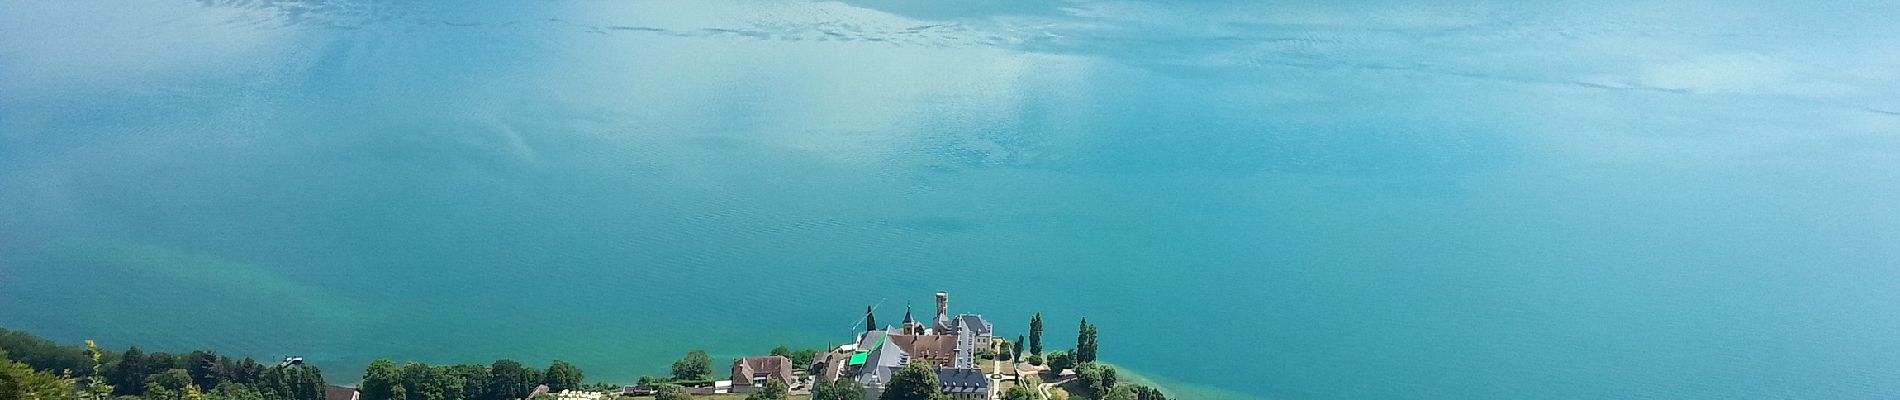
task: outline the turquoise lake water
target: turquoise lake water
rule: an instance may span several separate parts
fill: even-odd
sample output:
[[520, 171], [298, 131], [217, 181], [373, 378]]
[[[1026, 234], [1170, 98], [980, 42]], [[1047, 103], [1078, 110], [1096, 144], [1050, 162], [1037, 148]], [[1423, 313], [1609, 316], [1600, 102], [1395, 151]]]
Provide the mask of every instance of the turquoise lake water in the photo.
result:
[[0, 325], [61, 339], [166, 350], [208, 349], [263, 358], [301, 354], [347, 382], [372, 358], [452, 362], [572, 360], [601, 382], [661, 373], [686, 350], [702, 347], [720, 358], [848, 341], [864, 305], [880, 303], [880, 320], [897, 322], [907, 301], [928, 310], [932, 291], [949, 290], [953, 311], [983, 313], [1014, 337], [1035, 311], [1048, 317], [1051, 348], [1072, 346], [1077, 318], [1100, 325], [1103, 357], [1193, 398], [1354, 399], [1888, 399], [1900, 397], [1900, 24], [1900, 2], [1558, 2], [726, 1], [0, 1]]

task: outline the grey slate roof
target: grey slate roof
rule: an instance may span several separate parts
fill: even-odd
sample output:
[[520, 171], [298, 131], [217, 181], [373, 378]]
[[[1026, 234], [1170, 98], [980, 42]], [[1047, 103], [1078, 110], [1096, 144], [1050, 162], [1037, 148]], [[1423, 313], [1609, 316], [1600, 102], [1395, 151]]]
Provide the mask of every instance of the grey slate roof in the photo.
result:
[[875, 330], [867, 332], [862, 335], [856, 345], [857, 351], [872, 351], [871, 346], [877, 343], [879, 339], [883, 338], [888, 332], [884, 330]]
[[874, 382], [881, 384], [889, 382], [896, 370], [908, 365], [909, 357], [894, 343], [888, 340], [883, 342], [881, 346], [871, 350], [865, 365], [861, 366], [857, 376], [857, 382], [868, 384]]
[[956, 332], [961, 333], [966, 331], [981, 336], [991, 336], [993, 327], [989, 322], [979, 315], [975, 314], [961, 314], [951, 321], [950, 325]]
[[988, 393], [991, 381], [980, 369], [972, 368], [938, 368], [937, 371], [941, 386], [940, 390], [947, 393]]

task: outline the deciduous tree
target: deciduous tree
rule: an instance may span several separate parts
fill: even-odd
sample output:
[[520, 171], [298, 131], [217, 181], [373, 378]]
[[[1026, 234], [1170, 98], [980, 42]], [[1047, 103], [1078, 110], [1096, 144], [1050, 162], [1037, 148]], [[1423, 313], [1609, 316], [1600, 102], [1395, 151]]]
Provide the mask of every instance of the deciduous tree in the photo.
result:
[[655, 400], [691, 400], [690, 395], [686, 392], [684, 388], [678, 385], [662, 383], [656, 387]]
[[180, 390], [193, 383], [187, 370], [183, 369], [174, 368], [159, 374], [155, 374], [147, 379], [146, 383], [151, 384], [156, 384], [167, 389]]
[[310, 365], [291, 365], [266, 369], [262, 382], [257, 386], [268, 398], [286, 400], [323, 400], [323, 388], [324, 382], [319, 369]]
[[554, 359], [544, 376], [544, 380], [551, 392], [556, 392], [578, 388], [583, 384], [584, 374], [582, 370], [573, 364]]
[[835, 382], [820, 382], [812, 389], [812, 400], [865, 400], [865, 387], [858, 382], [847, 379], [840, 379]]
[[1083, 396], [1091, 399], [1104, 400], [1118, 384], [1118, 378], [1116, 370], [1112, 366], [1096, 363], [1083, 363], [1076, 367], [1076, 380], [1082, 391]]
[[939, 394], [941, 384], [937, 373], [924, 360], [915, 360], [910, 364], [896, 372], [880, 397], [880, 400], [932, 400], [934, 396]]
[[710, 356], [704, 351], [695, 349], [691, 351], [684, 357], [673, 364], [672, 369], [675, 378], [682, 380], [698, 380], [707, 379], [712, 373]]
[[204, 393], [205, 400], [265, 400], [266, 398], [263, 393], [256, 388], [246, 384], [231, 382], [226, 382], [219, 385], [211, 390]]
[[6, 350], [0, 350], [0, 399], [22, 399], [67, 400], [75, 399], [73, 388], [73, 381], [51, 374], [37, 371], [29, 365], [8, 359]]
[[142, 393], [146, 377], [147, 361], [145, 353], [139, 348], [135, 346], [130, 348], [120, 356], [120, 360], [117, 365], [110, 369], [108, 383], [114, 385], [114, 395], [137, 395]]
[[785, 346], [778, 346], [769, 353], [773, 355], [786, 357], [793, 362], [793, 364], [799, 368], [804, 368], [810, 365], [820, 351], [816, 349], [812, 349], [792, 350]]
[[1168, 397], [1159, 390], [1155, 388], [1143, 385], [1131, 384], [1119, 385], [1118, 390], [1122, 388], [1126, 388], [1135, 395], [1136, 400], [1168, 400]]
[[446, 368], [434, 367], [420, 363], [408, 363], [402, 367], [402, 385], [406, 394], [406, 400], [457, 400], [461, 397], [463, 383], [458, 377], [449, 373]]
[[1059, 351], [1048, 353], [1045, 359], [1045, 363], [1052, 369], [1058, 372], [1065, 369], [1075, 369], [1077, 365], [1074, 357], [1070, 353]]
[[538, 383], [534, 372], [522, 366], [518, 361], [505, 360], [498, 360], [491, 364], [486, 400], [508, 400], [525, 398]]
[[454, 376], [462, 382], [460, 399], [473, 400], [479, 400], [484, 399], [489, 386], [489, 366], [478, 364], [463, 364], [446, 367], [448, 373]]
[[1015, 386], [1005, 391], [1002, 396], [1002, 400], [1040, 400], [1040, 394], [1034, 389], [1022, 386]]
[[378, 359], [369, 364], [364, 374], [360, 389], [361, 400], [405, 400], [407, 396], [402, 384], [402, 373], [392, 360], [384, 359]]

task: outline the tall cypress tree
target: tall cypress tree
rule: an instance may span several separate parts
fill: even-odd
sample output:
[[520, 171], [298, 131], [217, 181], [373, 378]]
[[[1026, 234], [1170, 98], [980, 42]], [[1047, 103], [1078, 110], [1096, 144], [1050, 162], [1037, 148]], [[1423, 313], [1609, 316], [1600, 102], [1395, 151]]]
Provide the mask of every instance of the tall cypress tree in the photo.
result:
[[1041, 356], [1043, 352], [1042, 338], [1043, 326], [1042, 319], [1039, 312], [1032, 317], [1030, 324], [1029, 343], [1030, 354]]
[[865, 315], [865, 328], [866, 332], [876, 331], [877, 327], [874, 312], [874, 305], [867, 305]]
[[1012, 344], [1012, 348], [1011, 359], [1013, 360], [1020, 361], [1025, 348], [1024, 337], [1019, 335], [1018, 339]]
[[1075, 356], [1077, 363], [1087, 363], [1096, 361], [1098, 348], [1096, 327], [1083, 318], [1081, 321], [1078, 332], [1077, 346]]

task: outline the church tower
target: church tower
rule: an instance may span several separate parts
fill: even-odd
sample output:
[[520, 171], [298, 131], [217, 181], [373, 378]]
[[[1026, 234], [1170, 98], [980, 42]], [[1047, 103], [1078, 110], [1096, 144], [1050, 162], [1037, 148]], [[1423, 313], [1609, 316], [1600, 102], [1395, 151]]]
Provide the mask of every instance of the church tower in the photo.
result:
[[911, 307], [907, 305], [901, 329], [903, 334], [916, 335], [921, 335], [923, 332], [923, 326], [913, 318]]

